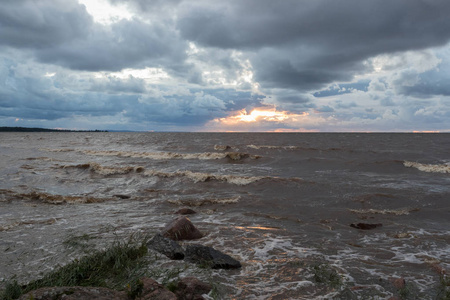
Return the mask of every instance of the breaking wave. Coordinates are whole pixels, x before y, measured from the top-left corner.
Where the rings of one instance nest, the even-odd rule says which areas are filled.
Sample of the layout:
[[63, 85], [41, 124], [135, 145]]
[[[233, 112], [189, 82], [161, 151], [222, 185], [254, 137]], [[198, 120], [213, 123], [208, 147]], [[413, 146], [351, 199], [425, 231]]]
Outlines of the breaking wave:
[[424, 164], [416, 162], [406, 161], [404, 161], [403, 164], [406, 167], [412, 167], [424, 172], [435, 173], [450, 173], [450, 165], [448, 164]]
[[130, 166], [122, 167], [113, 167], [103, 166], [99, 164], [94, 162], [90, 162], [90, 163], [75, 165], [69, 165], [61, 166], [61, 168], [65, 169], [70, 168], [74, 168], [87, 169], [100, 175], [121, 175], [130, 173], [134, 172], [139, 173], [144, 171], [144, 168], [140, 166], [134, 167]]
[[[241, 160], [246, 158], [255, 159], [262, 158], [258, 155], [252, 155], [247, 153], [235, 152], [225, 152], [221, 153], [215, 152], [193, 153], [160, 152], [141, 152], [125, 151], [103, 150], [104, 151], [96, 150], [85, 150], [63, 149], [41, 149], [50, 152], [65, 152], [78, 151], [82, 153], [90, 155], [105, 156], [114, 156], [134, 158], [143, 158], [157, 160], [183, 159], [188, 160], [196, 159], [203, 160], [215, 160], [228, 158], [235, 161]], [[232, 147], [226, 146], [216, 145], [214, 148], [217, 150], [224, 151], [229, 149]]]
[[26, 200], [37, 201], [41, 201], [42, 203], [57, 204], [78, 204], [93, 203], [97, 203], [104, 202], [109, 200], [113, 200], [113, 198], [99, 198], [88, 196], [79, 196], [57, 195], [40, 192], [33, 191], [29, 193], [15, 193], [11, 195], [12, 197]]
[[294, 146], [280, 146], [262, 145], [247, 145], [248, 148], [257, 149], [257, 150], [262, 149], [278, 149], [291, 150], [300, 149], [300, 147]]
[[214, 148], [214, 150], [219, 151], [224, 151], [232, 148], [231, 146], [225, 145], [215, 145]]
[[251, 155], [247, 153], [231, 152], [219, 153], [215, 152], [193, 153], [186, 153], [164, 152], [141, 152], [119, 151], [103, 151], [85, 150], [81, 152], [89, 155], [112, 156], [128, 157], [137, 158], [144, 158], [156, 160], [177, 159], [188, 159], [211, 160], [229, 158], [233, 160], [239, 160], [247, 158], [256, 159], [261, 157], [256, 155]]
[[39, 149], [41, 150], [49, 152], [71, 152], [76, 150], [72, 149], [54, 149], [42, 148], [44, 149]]
[[0, 232], [3, 231], [7, 231], [16, 227], [24, 225], [35, 225], [33, 224], [49, 225], [54, 224], [57, 220], [57, 218], [49, 218], [51, 219], [39, 220], [34, 220], [18, 221], [5, 225], [0, 225]]
[[200, 207], [201, 206], [205, 205], [218, 204], [234, 204], [239, 202], [240, 198], [239, 196], [231, 198], [215, 199], [199, 199], [201, 200], [195, 199], [187, 199], [167, 200], [167, 202], [180, 206]]
[[288, 178], [265, 176], [254, 176], [232, 175], [225, 175], [197, 172], [193, 172], [188, 170], [171, 172], [167, 172], [159, 170], [147, 170], [141, 166], [127, 166], [123, 167], [103, 166], [97, 163], [92, 162], [84, 164], [59, 166], [64, 169], [75, 168], [86, 169], [103, 176], [114, 175], [122, 175], [132, 173], [140, 173], [146, 176], [153, 176], [163, 178], [185, 177], [195, 182], [193, 183], [215, 181], [224, 182], [241, 186], [250, 184], [262, 180], [284, 181], [302, 183], [314, 183], [312, 182], [308, 182], [296, 177]]
[[264, 179], [270, 178], [271, 177], [255, 176], [251, 176], [229, 175], [221, 175], [205, 173], [188, 171], [163, 172], [156, 170], [147, 170], [144, 174], [148, 176], [155, 176], [165, 178], [182, 177], [186, 177], [193, 181], [194, 183], [212, 181], [218, 181], [225, 182], [237, 185], [247, 185], [254, 182]]
[[359, 209], [361, 210], [355, 209], [350, 209], [349, 211], [354, 213], [361, 214], [391, 214], [399, 216], [400, 215], [408, 215], [412, 212], [415, 212], [419, 210], [416, 208], [405, 208], [403, 209], [399, 209], [395, 210], [391, 209]]

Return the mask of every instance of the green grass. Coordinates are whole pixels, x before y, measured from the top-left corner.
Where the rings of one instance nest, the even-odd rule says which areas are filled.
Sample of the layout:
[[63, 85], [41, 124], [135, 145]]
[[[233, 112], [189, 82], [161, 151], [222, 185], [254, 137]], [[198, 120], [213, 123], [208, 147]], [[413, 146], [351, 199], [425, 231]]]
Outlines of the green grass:
[[[116, 235], [116, 240], [101, 250], [94, 250], [99, 247], [95, 243], [96, 237], [85, 234], [78, 236], [69, 236], [63, 243], [65, 247], [72, 249], [83, 256], [63, 266], [58, 266], [52, 271], [44, 274], [42, 278], [24, 284], [20, 283], [13, 277], [10, 281], [2, 283], [4, 289], [0, 291], [0, 300], [9, 300], [16, 299], [30, 291], [45, 287], [80, 286], [92, 286], [103, 287], [126, 292], [131, 300], [141, 295], [143, 287], [141, 278], [146, 277], [155, 279], [168, 289], [174, 291], [177, 287], [181, 273], [191, 268], [192, 264], [174, 265], [170, 262], [168, 266], [162, 266], [157, 262], [163, 257], [154, 251], [149, 253], [146, 246], [149, 236], [132, 236], [126, 240], [121, 240]], [[220, 299], [220, 284], [214, 283], [212, 294], [213, 299]], [[195, 267], [194, 272], [203, 273], [209, 271]]]
[[104, 250], [99, 250], [95, 251], [89, 255], [75, 260], [64, 266], [57, 268], [40, 279], [34, 280], [23, 286], [21, 286], [15, 281], [7, 283], [4, 290], [0, 294], [0, 300], [16, 299], [22, 294], [43, 287], [72, 286], [94, 286], [105, 287], [118, 290], [124, 290], [131, 282], [135, 282], [147, 274], [148, 259], [146, 259], [147, 249], [145, 244], [145, 240], [137, 241], [133, 237], [124, 242], [116, 241]]
[[438, 292], [436, 299], [443, 300], [450, 300], [450, 277], [445, 275], [441, 275], [440, 278]]
[[311, 269], [313, 276], [313, 278], [316, 283], [323, 284], [329, 286], [333, 288], [338, 288], [342, 286], [343, 285], [343, 281], [341, 275], [333, 268], [328, 264], [315, 264]]
[[5, 288], [0, 294], [0, 299], [3, 300], [9, 300], [16, 299], [22, 295], [22, 289], [20, 285], [18, 284], [16, 280], [13, 280], [7, 283], [6, 284]]

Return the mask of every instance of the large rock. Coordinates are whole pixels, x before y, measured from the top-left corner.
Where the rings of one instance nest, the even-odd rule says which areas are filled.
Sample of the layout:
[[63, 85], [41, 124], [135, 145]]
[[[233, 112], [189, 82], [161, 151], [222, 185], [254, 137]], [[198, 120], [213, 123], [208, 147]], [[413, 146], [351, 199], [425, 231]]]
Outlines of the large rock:
[[208, 294], [212, 288], [210, 284], [205, 283], [194, 277], [185, 277], [179, 281], [176, 292], [175, 293], [179, 300], [203, 300], [203, 294]]
[[178, 243], [171, 239], [165, 237], [160, 234], [156, 234], [149, 242], [148, 240], [147, 247], [150, 249], [152, 249], [164, 255], [173, 260], [180, 260], [184, 258], [184, 251], [183, 249]]
[[148, 278], [142, 278], [141, 280], [143, 284], [143, 287], [141, 295], [135, 299], [142, 300], [177, 300], [177, 296], [156, 281], [152, 279]]
[[161, 231], [163, 236], [171, 239], [176, 241], [181, 240], [190, 240], [199, 239], [203, 237], [203, 235], [192, 223], [187, 217], [181, 216], [167, 224], [165, 228]]
[[241, 266], [240, 262], [229, 256], [211, 247], [195, 244], [191, 245], [188, 245], [185, 252], [185, 260], [189, 262], [200, 264], [205, 264], [209, 266], [214, 269], [227, 269], [240, 268]]
[[23, 295], [18, 299], [23, 300], [27, 300], [31, 299], [38, 300], [58, 300], [62, 299], [67, 300], [88, 300], [92, 299], [97, 300], [124, 300], [128, 299], [127, 293], [113, 290], [107, 288], [99, 287], [82, 287], [76, 286], [74, 287], [48, 287], [42, 288], [35, 290]]

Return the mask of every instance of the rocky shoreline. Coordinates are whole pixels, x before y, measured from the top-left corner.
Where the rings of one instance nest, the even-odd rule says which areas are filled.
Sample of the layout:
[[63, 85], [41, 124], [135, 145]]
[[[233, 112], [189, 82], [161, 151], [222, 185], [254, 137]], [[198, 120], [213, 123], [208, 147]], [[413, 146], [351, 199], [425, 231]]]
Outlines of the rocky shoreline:
[[[152, 299], [165, 300], [191, 300], [212, 299], [203, 297], [212, 291], [211, 285], [192, 276], [187, 276], [169, 286], [165, 286], [148, 277], [142, 277], [134, 282], [129, 283], [124, 291], [100, 286], [83, 286], [77, 285], [71, 286], [46, 286], [37, 288], [22, 294], [22, 289], [26, 291], [27, 285], [21, 287], [16, 283], [10, 286], [9, 291], [5, 291], [1, 299], [17, 299], [26, 300], [31, 299], [38, 300], [79, 299], [83, 300], [94, 299], [102, 300], [111, 299], [120, 300], [131, 299], [148, 300]], [[156, 234], [150, 239], [146, 241], [144, 253], [151, 249], [173, 260], [183, 260], [188, 263], [195, 264], [202, 268], [221, 269], [234, 269], [241, 268], [241, 263], [230, 256], [212, 247], [192, 243], [184, 248], [177, 242], [184, 240], [199, 240], [204, 236], [185, 215], [197, 213], [191, 209], [185, 208], [176, 212], [179, 216], [167, 224], [162, 231]]]
[[[81, 299], [95, 299], [104, 300], [109, 299], [126, 300], [133, 299], [192, 300], [223, 299], [215, 294], [211, 282], [207, 283], [190, 274], [186, 274], [183, 278], [178, 274], [177, 280], [168, 283], [148, 275], [126, 280], [115, 286], [107, 285], [102, 279], [98, 285], [83, 280], [73, 281], [68, 285], [57, 283], [48, 284], [45, 278], [37, 280], [22, 286], [15, 283], [0, 294], [0, 300], [18, 299], [51, 300], [66, 299], [70, 300]], [[205, 235], [191, 222], [187, 215], [197, 214], [193, 209], [183, 208], [174, 213], [180, 215], [166, 224], [164, 228], [151, 237], [147, 236], [143, 240], [141, 246], [126, 249], [127, 253], [119, 253], [119, 261], [124, 256], [130, 256], [133, 261], [143, 257], [148, 257], [148, 249], [153, 253], [158, 253], [174, 261], [183, 261], [201, 269], [238, 269], [242, 267], [241, 263], [233, 257], [214, 248], [200, 244], [201, 240]], [[313, 275], [312, 279], [316, 284], [329, 285], [331, 289], [337, 291], [338, 299], [357, 299], [357, 291], [366, 288], [362, 286], [348, 286], [344, 288], [341, 276], [336, 271], [325, 264], [311, 264], [310, 268]], [[411, 284], [402, 277], [391, 277], [387, 279], [397, 296], [392, 296], [388, 300], [396, 300], [407, 299], [414, 294]], [[444, 295], [442, 299], [447, 299], [449, 282], [444, 269], [436, 269], [442, 279], [440, 295]], [[379, 223], [353, 223], [349, 226], [359, 230], [373, 230], [383, 226]], [[97, 261], [102, 260], [103, 252], [96, 256], [91, 255], [91, 261]], [[70, 274], [73, 277], [91, 277], [90, 273]], [[120, 271], [110, 270], [108, 276], [121, 276]], [[76, 260], [68, 265], [75, 264], [75, 269], [83, 269]], [[197, 241], [182, 245], [179, 241]], [[299, 266], [308, 267], [300, 262]], [[147, 263], [144, 268], [151, 268]], [[60, 276], [56, 270], [56, 277]]]

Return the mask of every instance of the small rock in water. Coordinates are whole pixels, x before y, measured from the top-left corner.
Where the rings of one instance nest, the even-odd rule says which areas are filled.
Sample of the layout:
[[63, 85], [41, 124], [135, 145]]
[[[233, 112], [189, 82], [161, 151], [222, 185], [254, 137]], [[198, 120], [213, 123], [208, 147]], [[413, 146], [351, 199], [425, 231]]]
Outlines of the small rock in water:
[[389, 279], [392, 284], [393, 284], [395, 288], [400, 289], [404, 288], [406, 284], [406, 282], [404, 278], [391, 278]]
[[241, 268], [241, 263], [230, 256], [223, 253], [211, 247], [195, 244], [192, 245], [188, 245], [185, 252], [185, 260], [189, 262], [200, 264], [206, 264], [210, 266], [214, 269], [226, 269]]
[[185, 255], [182, 247], [176, 242], [175, 241], [165, 237], [160, 234], [156, 234], [147, 244], [147, 247], [156, 251], [164, 255], [173, 260], [181, 260], [183, 259]]
[[205, 299], [201, 296], [204, 294], [208, 294], [212, 288], [210, 284], [205, 283], [194, 277], [186, 277], [181, 279], [177, 286], [176, 295], [179, 300], [196, 300]]
[[364, 230], [369, 230], [374, 229], [378, 227], [380, 227], [383, 225], [380, 223], [376, 224], [360, 223], [355, 224], [354, 223], [350, 224], [351, 227]]
[[122, 199], [129, 199], [132, 197], [129, 195], [120, 194], [116, 194], [112, 196]]
[[192, 223], [188, 218], [182, 216], [167, 224], [165, 228], [161, 231], [163, 236], [171, 239], [176, 241], [181, 240], [188, 240], [199, 239], [203, 237], [203, 235]]
[[195, 214], [197, 213], [193, 210], [189, 208], [183, 208], [175, 212], [175, 214], [186, 215], [191, 214]]

